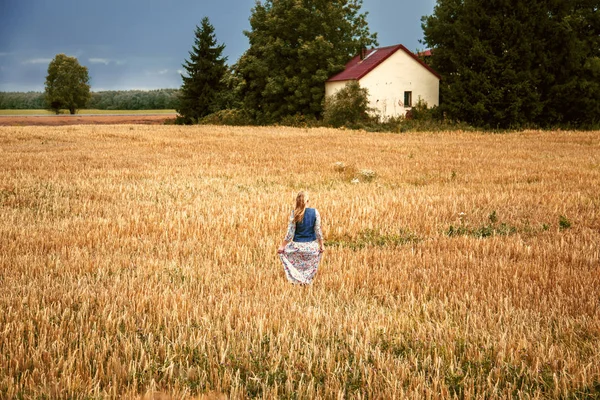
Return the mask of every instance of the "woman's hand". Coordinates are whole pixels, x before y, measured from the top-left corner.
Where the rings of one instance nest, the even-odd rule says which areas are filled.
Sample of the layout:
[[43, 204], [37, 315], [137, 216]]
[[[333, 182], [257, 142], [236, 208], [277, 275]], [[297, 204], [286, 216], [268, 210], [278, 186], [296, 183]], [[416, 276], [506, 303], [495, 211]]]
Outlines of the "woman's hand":
[[284, 246], [280, 246], [277, 251], [278, 254], [282, 254], [284, 251], [285, 246], [284, 248]]
[[325, 247], [321, 246], [319, 248], [319, 253], [323, 253], [325, 249], [323, 248]]

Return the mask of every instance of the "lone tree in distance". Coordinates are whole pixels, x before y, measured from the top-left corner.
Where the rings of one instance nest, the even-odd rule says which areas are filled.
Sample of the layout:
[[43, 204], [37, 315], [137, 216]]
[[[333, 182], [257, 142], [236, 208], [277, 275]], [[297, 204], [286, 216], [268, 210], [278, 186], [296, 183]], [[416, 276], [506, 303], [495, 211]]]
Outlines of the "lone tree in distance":
[[195, 43], [191, 52], [189, 52], [190, 58], [183, 65], [187, 74], [182, 74], [183, 83], [180, 95], [180, 105], [177, 111], [186, 123], [192, 123], [205, 116], [217, 110], [217, 96], [224, 87], [223, 78], [227, 71], [226, 60], [222, 55], [225, 45], [218, 45], [213, 27], [208, 18], [203, 17], [200, 27], [196, 26], [195, 37]]
[[64, 54], [58, 54], [50, 63], [48, 67], [48, 73], [45, 84], [45, 101], [48, 108], [58, 114], [61, 109], [68, 109], [71, 114], [75, 114], [76, 110], [84, 107], [91, 96], [90, 90], [88, 69], [84, 66], [81, 66], [76, 58], [67, 56]]

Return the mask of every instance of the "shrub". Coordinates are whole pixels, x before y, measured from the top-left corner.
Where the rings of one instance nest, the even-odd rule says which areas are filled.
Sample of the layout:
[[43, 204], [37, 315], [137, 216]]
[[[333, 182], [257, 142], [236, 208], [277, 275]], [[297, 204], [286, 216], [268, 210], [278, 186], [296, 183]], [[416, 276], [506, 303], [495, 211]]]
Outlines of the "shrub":
[[323, 122], [327, 125], [338, 128], [344, 126], [352, 128], [360, 127], [362, 124], [369, 123], [373, 118], [368, 114], [371, 110], [368, 105], [368, 90], [360, 87], [358, 82], [352, 81], [333, 95], [325, 98], [324, 105]]
[[283, 126], [300, 127], [304, 128], [309, 127], [315, 127], [319, 125], [319, 123], [313, 115], [308, 115], [297, 114], [283, 117], [280, 122], [277, 124]]
[[572, 224], [571, 223], [566, 216], [562, 215], [560, 215], [559, 220], [559, 229], [562, 230], [568, 229], [570, 228]]
[[440, 121], [442, 118], [439, 111], [439, 108], [436, 106], [430, 108], [425, 100], [419, 97], [418, 101], [416, 103], [408, 112], [405, 118], [409, 120], [424, 121]]
[[420, 98], [415, 105], [404, 115], [399, 115], [394, 117], [384, 118], [378, 121], [374, 119], [367, 124], [363, 124], [360, 128], [373, 132], [393, 132], [400, 133], [412, 131], [425, 131], [427, 132], [453, 130], [473, 130], [473, 128], [466, 124], [454, 121], [446, 120], [439, 107], [435, 106], [430, 108], [424, 100]]
[[348, 165], [342, 162], [337, 162], [333, 164], [333, 169], [341, 175], [344, 179], [349, 181], [353, 183], [366, 182], [371, 182], [377, 178], [377, 174], [375, 171], [368, 169], [359, 169], [353, 164]]
[[199, 124], [208, 125], [228, 125], [241, 126], [254, 125], [254, 122], [248, 114], [242, 110], [234, 109], [228, 109], [224, 110], [221, 110], [208, 115], [202, 118], [198, 122]]

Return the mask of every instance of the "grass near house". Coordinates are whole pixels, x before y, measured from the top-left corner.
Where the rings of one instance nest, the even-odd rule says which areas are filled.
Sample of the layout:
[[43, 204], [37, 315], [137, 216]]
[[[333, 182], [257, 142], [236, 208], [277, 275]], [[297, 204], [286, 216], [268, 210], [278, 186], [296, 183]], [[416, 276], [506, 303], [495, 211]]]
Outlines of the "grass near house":
[[[96, 115], [115, 114], [119, 115], [130, 114], [175, 114], [177, 110], [166, 110], [162, 109], [158, 110], [108, 110], [86, 109], [78, 110], [77, 114], [87, 114]], [[5, 115], [9, 116], [16, 115], [30, 115], [34, 116], [38, 115], [45, 116], [52, 116], [56, 114], [47, 110], [26, 110], [4, 109], [0, 109], [0, 116]], [[60, 115], [70, 115], [68, 110], [63, 110]]]
[[[600, 132], [527, 132], [499, 135], [453, 132], [398, 135], [322, 129], [126, 125], [122, 126], [0, 127], [0, 398], [130, 398], [158, 392], [181, 399], [208, 393], [214, 398], [373, 398], [599, 398], [600, 389]], [[283, 237], [295, 193], [303, 187], [311, 191], [311, 203], [321, 211], [327, 248], [313, 287], [295, 287], [286, 282], [275, 250]]]

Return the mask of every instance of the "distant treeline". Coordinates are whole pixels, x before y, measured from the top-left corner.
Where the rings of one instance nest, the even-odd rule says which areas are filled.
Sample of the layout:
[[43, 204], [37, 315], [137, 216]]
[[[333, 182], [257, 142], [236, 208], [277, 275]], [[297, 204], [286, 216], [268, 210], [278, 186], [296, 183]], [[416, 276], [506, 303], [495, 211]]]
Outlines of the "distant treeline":
[[[159, 89], [147, 91], [138, 90], [118, 91], [106, 91], [92, 92], [91, 97], [86, 106], [87, 109], [115, 110], [140, 110], [163, 109], [178, 109], [178, 97], [179, 89]], [[0, 109], [45, 109], [44, 92], [0, 92]]]
[[0, 109], [45, 109], [44, 93], [40, 92], [0, 92]]

